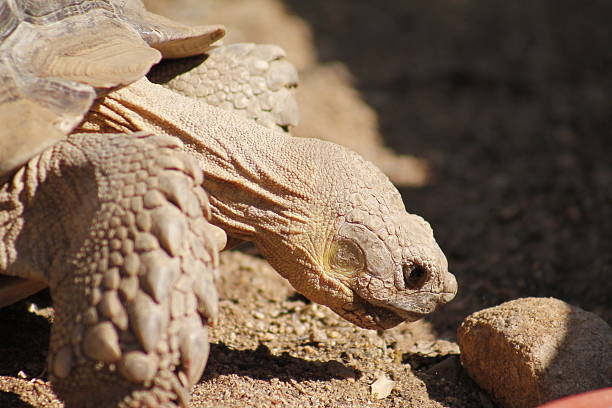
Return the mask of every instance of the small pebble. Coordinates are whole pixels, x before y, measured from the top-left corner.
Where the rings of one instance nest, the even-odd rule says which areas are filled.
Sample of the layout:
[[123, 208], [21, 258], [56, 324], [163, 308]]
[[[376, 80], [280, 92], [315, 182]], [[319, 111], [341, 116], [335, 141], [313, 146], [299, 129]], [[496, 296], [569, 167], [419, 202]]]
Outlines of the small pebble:
[[321, 330], [316, 329], [311, 332], [310, 337], [310, 341], [318, 343], [323, 343], [327, 342], [328, 338], [326, 333], [325, 332]]
[[270, 332], [266, 333], [261, 337], [262, 340], [267, 341], [271, 341], [275, 339], [277, 337], [272, 333], [268, 333]]
[[307, 330], [307, 329], [306, 325], [302, 324], [296, 324], [295, 328], [294, 326], [295, 334], [299, 337], [304, 336]]
[[371, 384], [371, 394], [374, 399], [383, 399], [389, 396], [395, 385], [395, 381], [391, 380], [385, 373], [381, 373], [376, 380], [376, 381]]
[[311, 346], [306, 346], [305, 345], [304, 350], [307, 354], [313, 354], [315, 353], [315, 349]]

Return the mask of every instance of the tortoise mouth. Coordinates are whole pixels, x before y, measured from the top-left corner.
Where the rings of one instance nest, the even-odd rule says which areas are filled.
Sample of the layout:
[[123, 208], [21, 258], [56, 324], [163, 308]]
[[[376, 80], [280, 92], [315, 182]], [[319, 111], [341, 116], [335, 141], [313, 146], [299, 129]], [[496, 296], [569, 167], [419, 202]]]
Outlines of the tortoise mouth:
[[344, 318], [354, 324], [364, 329], [385, 330], [392, 328], [404, 322], [413, 322], [418, 320], [428, 314], [402, 310], [391, 307], [385, 307], [371, 304], [367, 302], [362, 298], [355, 294], [353, 302], [348, 306], [337, 312]]

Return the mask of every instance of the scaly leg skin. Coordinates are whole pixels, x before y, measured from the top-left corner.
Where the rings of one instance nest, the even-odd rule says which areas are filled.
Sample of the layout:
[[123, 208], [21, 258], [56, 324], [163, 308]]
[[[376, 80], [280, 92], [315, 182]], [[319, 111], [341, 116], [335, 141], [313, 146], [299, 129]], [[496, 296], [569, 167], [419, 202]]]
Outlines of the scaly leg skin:
[[285, 59], [285, 53], [279, 46], [247, 43], [238, 43], [215, 48], [202, 55], [175, 60], [168, 59], [153, 67], [147, 76], [152, 82], [157, 83], [182, 95], [199, 100], [209, 105], [232, 111], [244, 117], [249, 118], [266, 127], [286, 130], [290, 127], [298, 124], [299, 112], [292, 88], [297, 87], [298, 75], [294, 66]]
[[217, 295], [213, 280], [217, 259], [216, 244], [203, 212], [208, 212], [207, 198], [201, 187], [202, 175], [192, 158], [178, 151], [180, 144], [176, 139], [140, 134], [74, 135], [53, 148], [51, 164], [40, 190], [40, 194], [54, 194], [53, 184], [67, 183], [81, 195], [73, 202], [70, 197], [53, 197], [55, 203], [66, 201], [57, 207], [66, 236], [64, 244], [68, 249], [64, 256], [54, 258], [48, 278], [56, 313], [51, 335], [49, 359], [50, 375], [54, 388], [67, 407], [166, 407], [187, 406], [190, 388], [201, 376], [209, 351], [206, 323], [213, 324], [217, 316]]

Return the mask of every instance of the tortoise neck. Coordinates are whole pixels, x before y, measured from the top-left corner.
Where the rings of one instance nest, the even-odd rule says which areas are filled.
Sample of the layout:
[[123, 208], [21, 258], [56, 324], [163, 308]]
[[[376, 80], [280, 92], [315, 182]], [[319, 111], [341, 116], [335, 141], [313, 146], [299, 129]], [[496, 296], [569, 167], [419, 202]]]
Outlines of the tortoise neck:
[[177, 94], [167, 89], [143, 79], [127, 87], [111, 93], [95, 105], [80, 130], [103, 132], [147, 131], [180, 138], [187, 151], [197, 159], [204, 173], [204, 186], [210, 197], [214, 223], [224, 229], [230, 237], [257, 242], [270, 234], [283, 235], [301, 232], [310, 215], [311, 204], [316, 196], [317, 173], [316, 160], [319, 141], [289, 137], [279, 131], [271, 130], [235, 114]]

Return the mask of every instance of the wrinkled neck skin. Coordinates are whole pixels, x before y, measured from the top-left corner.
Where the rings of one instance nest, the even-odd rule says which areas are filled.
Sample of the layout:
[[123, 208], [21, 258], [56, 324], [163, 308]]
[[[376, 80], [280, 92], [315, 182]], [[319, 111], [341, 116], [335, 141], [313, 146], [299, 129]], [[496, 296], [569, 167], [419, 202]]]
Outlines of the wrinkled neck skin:
[[316, 161], [321, 147], [316, 140], [298, 139], [287, 136], [276, 131], [269, 131], [263, 140], [250, 133], [237, 136], [230, 132], [221, 134], [222, 140], [210, 138], [197, 145], [188, 145], [189, 149], [198, 153], [205, 178], [204, 185], [211, 198], [214, 220], [220, 226], [232, 237], [262, 244], [266, 241], [274, 241], [286, 236], [294, 236], [307, 232], [308, 224], [314, 222], [319, 225], [320, 220], [313, 220], [317, 215], [312, 211], [319, 204], [316, 195], [329, 189], [314, 183], [320, 176]]
[[[341, 191], [335, 181], [342, 178], [344, 169], [340, 166], [347, 151], [334, 144], [314, 139], [293, 138], [278, 131], [266, 130], [264, 135], [252, 133], [238, 135], [227, 133], [222, 140], [211, 138], [200, 145], [188, 147], [203, 155], [204, 185], [209, 195], [215, 224], [224, 229], [230, 237], [254, 242], [268, 262], [300, 292], [313, 301], [333, 307], [331, 303], [352, 303], [354, 295], [348, 287], [329, 281], [324, 264], [324, 257], [343, 218], [337, 211], [339, 202], [347, 200], [336, 196]], [[343, 300], [339, 302], [329, 296], [330, 291]], [[350, 285], [350, 278], [344, 283]]]
[[334, 146], [318, 140], [293, 138], [280, 132], [265, 130], [265, 135], [250, 133], [237, 135], [233, 133], [220, 133], [222, 139], [210, 138], [197, 145], [186, 145], [199, 156], [205, 177], [204, 186], [210, 197], [214, 223], [224, 229], [230, 237], [255, 243], [266, 257], [284, 277], [291, 279], [293, 270], [282, 262], [275, 262], [276, 258], [287, 259], [287, 251], [294, 252], [290, 258], [310, 257], [313, 262], [334, 227], [333, 209], [327, 204], [334, 193], [334, 186], [324, 174], [333, 172], [326, 157]]
[[242, 137], [223, 140], [224, 145], [231, 144], [228, 155], [222, 158], [208, 148], [216, 142], [210, 140], [205, 146], [207, 159], [202, 162], [205, 175], [205, 186], [210, 195], [215, 221], [233, 237], [254, 242], [261, 246], [281, 250], [275, 242], [290, 237], [295, 237], [321, 230], [327, 228], [331, 228], [328, 208], [321, 206], [320, 194], [329, 197], [333, 192], [333, 186], [320, 183], [322, 170], [332, 171], [318, 164], [317, 160], [325, 156], [325, 149], [318, 140], [293, 138], [272, 130], [264, 141]]

